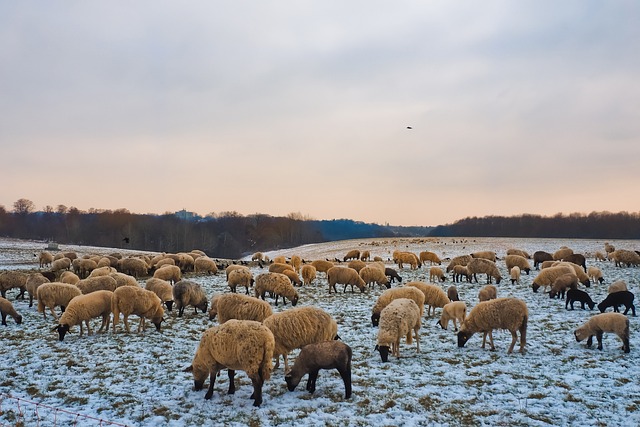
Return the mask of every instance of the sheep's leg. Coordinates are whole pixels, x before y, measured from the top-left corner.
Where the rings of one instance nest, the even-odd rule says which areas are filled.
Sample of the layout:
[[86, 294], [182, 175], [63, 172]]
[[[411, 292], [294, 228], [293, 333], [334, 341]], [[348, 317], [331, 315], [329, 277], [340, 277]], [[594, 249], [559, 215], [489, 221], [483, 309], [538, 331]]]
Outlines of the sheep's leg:
[[306, 390], [312, 393], [315, 391], [316, 387], [316, 383], [319, 372], [319, 368], [314, 370], [310, 371], [308, 375], [308, 379], [306, 387]]
[[137, 331], [138, 333], [146, 331], [145, 330], [146, 326], [145, 322], [145, 318], [141, 316], [140, 319]]
[[586, 345], [588, 348], [591, 347], [591, 346], [593, 342], [593, 335], [590, 335], [587, 340]]
[[87, 333], [88, 335], [92, 335], [92, 331], [90, 327], [90, 322], [88, 318], [87, 320], [85, 320], [86, 327], [87, 329]]
[[7, 315], [8, 314], [3, 312], [2, 314], [1, 312], [1, 319], [2, 317], [1, 323], [3, 326], [7, 326], [6, 319]]
[[128, 315], [124, 314], [123, 317], [123, 321], [125, 328], [126, 332], [129, 333], [130, 333], [130, 331], [128, 321]]
[[[517, 335], [516, 331], [511, 331], [512, 337], [512, 341], [510, 346], [507, 352], [507, 354], [511, 354], [514, 348], [517, 341]], [[521, 344], [521, 352], [522, 350], [522, 342]]]
[[228, 375], [229, 381], [228, 394], [234, 394], [235, 392], [235, 380], [234, 382], [235, 374], [235, 370], [229, 369], [228, 370]]
[[209, 387], [206, 394], [205, 393], [205, 398], [206, 400], [210, 400], [213, 394], [213, 391], [217, 374], [220, 370], [216, 367], [213, 368], [211, 372], [210, 377], [210, 382]]
[[484, 332], [483, 335], [483, 339], [481, 348], [485, 348], [486, 339], [487, 335], [487, 332]]
[[286, 353], [281, 356], [283, 356], [284, 364], [284, 371], [285, 373], [289, 372], [288, 363], [288, 358]]
[[602, 350], [603, 348], [602, 342], [603, 332], [601, 331], [597, 331], [596, 334], [596, 336], [598, 344], [597, 348], [598, 350]]
[[253, 406], [257, 407], [261, 405], [262, 401], [262, 389], [263, 381], [260, 377], [252, 376], [251, 379], [254, 390], [250, 398], [255, 400]]
[[351, 397], [352, 390], [351, 377], [351, 373], [350, 366], [345, 367], [347, 368], [337, 368], [343, 380], [345, 388], [345, 398], [348, 399]]
[[415, 334], [415, 338], [416, 342], [417, 352], [420, 353], [420, 343], [419, 328], [415, 328], [414, 330]]

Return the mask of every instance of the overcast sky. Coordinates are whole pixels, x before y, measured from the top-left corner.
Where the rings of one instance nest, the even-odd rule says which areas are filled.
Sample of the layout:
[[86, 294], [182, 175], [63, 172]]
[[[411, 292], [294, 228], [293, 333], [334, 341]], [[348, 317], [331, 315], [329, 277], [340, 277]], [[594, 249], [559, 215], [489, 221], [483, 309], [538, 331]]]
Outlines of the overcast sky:
[[473, 216], [640, 210], [640, 3], [633, 1], [201, 1], [178, 2], [150, 1], [0, 1], [0, 204], [11, 210], [19, 197], [34, 201], [37, 209], [61, 204], [85, 210], [126, 208], [135, 213], [161, 213], [186, 209], [204, 215], [213, 212], [236, 211], [244, 215], [259, 213], [282, 217], [294, 211], [316, 219], [343, 218], [396, 225], [438, 225]]

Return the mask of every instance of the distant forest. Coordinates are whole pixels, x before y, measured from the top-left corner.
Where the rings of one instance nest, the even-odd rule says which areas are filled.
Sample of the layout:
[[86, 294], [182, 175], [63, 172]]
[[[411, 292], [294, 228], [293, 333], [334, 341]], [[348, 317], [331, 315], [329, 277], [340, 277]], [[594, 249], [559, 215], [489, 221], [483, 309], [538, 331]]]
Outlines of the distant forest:
[[262, 214], [244, 216], [235, 212], [226, 212], [203, 217], [184, 211], [159, 215], [147, 214], [134, 214], [125, 209], [84, 211], [59, 205], [55, 208], [48, 206], [42, 211], [36, 211], [33, 203], [25, 198], [15, 202], [11, 211], [0, 205], [0, 236], [50, 242], [162, 252], [179, 252], [200, 249], [212, 257], [237, 259], [257, 251], [267, 251], [288, 248], [312, 243], [361, 238], [416, 237], [516, 237], [640, 239], [640, 213], [622, 213], [560, 214], [548, 217], [534, 215], [474, 217], [435, 227], [407, 227], [372, 224], [347, 219], [315, 220], [304, 218], [300, 213], [293, 213], [285, 217], [274, 217]]

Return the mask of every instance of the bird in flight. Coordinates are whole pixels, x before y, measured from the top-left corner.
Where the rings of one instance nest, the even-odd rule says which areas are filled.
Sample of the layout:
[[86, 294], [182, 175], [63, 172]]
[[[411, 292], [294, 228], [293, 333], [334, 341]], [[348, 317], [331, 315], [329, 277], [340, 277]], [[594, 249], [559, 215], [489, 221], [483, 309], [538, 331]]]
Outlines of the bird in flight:
[[412, 127], [410, 126], [405, 127], [408, 129], [412, 129]]

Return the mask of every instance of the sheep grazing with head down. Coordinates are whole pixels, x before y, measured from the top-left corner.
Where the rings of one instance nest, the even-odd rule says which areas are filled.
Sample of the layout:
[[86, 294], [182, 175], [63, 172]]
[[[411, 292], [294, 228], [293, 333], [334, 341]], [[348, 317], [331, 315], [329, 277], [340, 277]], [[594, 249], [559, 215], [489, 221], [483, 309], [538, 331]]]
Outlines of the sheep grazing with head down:
[[245, 287], [245, 291], [246, 295], [249, 295], [249, 290], [254, 284], [254, 280], [253, 275], [248, 268], [240, 268], [231, 270], [228, 274], [227, 281], [231, 292], [236, 293], [238, 285]]
[[[116, 288], [123, 286], [132, 286], [139, 287], [140, 285], [136, 279], [132, 276], [120, 272], [116, 272], [109, 275], [116, 281]], [[156, 277], [152, 279], [157, 279]]]
[[415, 286], [409, 286], [411, 282], [407, 284], [407, 286], [385, 290], [377, 299], [372, 309], [372, 314], [371, 318], [372, 322], [372, 326], [377, 327], [379, 323], [381, 312], [386, 306], [394, 300], [400, 298], [406, 298], [414, 300], [420, 309], [420, 315], [422, 316], [424, 310], [425, 294]]
[[317, 272], [322, 272], [327, 273], [330, 268], [334, 267], [334, 263], [330, 261], [324, 260], [315, 260], [310, 263], [311, 266], [315, 267]]
[[457, 265], [453, 266], [452, 271], [453, 280], [456, 284], [457, 283], [461, 282], [462, 278], [464, 277], [468, 283], [472, 280], [471, 279], [468, 268], [466, 266], [460, 265]]
[[235, 394], [235, 370], [243, 370], [251, 380], [253, 387], [253, 392], [250, 398], [254, 400], [253, 406], [259, 407], [262, 402], [262, 387], [265, 381], [269, 379], [272, 371], [272, 360], [275, 343], [274, 337], [270, 330], [262, 324], [257, 321], [232, 319], [221, 325], [207, 329], [203, 334], [191, 364], [184, 372], [192, 372], [194, 380], [194, 387], [196, 391], [202, 390], [207, 374], [210, 379], [209, 387], [204, 399], [212, 399], [216, 377], [221, 369], [228, 369], [229, 386], [228, 394]]
[[495, 263], [495, 262], [489, 260], [484, 258], [473, 258], [467, 265], [468, 272], [472, 283], [475, 279], [476, 284], [478, 281], [477, 274], [486, 274], [487, 278], [487, 283], [492, 283], [492, 279], [496, 279], [496, 284], [499, 284], [502, 278], [500, 273]]
[[[81, 280], [78, 275], [71, 271], [64, 271], [60, 276], [59, 281], [63, 283], [66, 283], [75, 285], [76, 284]], [[48, 280], [51, 281], [51, 279]]]
[[308, 378], [306, 386], [306, 390], [311, 393], [315, 392], [318, 375], [320, 369], [337, 369], [343, 380], [345, 388], [345, 398], [349, 399], [352, 393], [351, 374], [352, 349], [346, 344], [340, 341], [334, 340], [310, 344], [301, 348], [292, 368], [285, 376], [285, 380], [289, 391], [294, 391], [297, 386], [304, 375], [308, 374]]
[[24, 298], [24, 294], [26, 291], [26, 281], [29, 274], [18, 271], [12, 270], [8, 270], [0, 272], [0, 295], [4, 298], [6, 298], [6, 293], [8, 290], [16, 288], [20, 290], [19, 294], [16, 298]]
[[182, 317], [185, 307], [191, 305], [194, 309], [194, 314], [197, 314], [197, 310], [200, 309], [203, 313], [207, 313], [208, 300], [204, 291], [201, 285], [192, 281], [182, 280], [173, 286], [173, 298], [178, 310], [178, 317]]
[[565, 246], [562, 246], [562, 247], [552, 254], [553, 260], [560, 261], [566, 258], [574, 253], [572, 249]]
[[148, 274], [148, 265], [143, 259], [130, 257], [129, 258], [125, 258], [118, 261], [118, 269], [119, 271], [137, 278], [145, 276]]
[[254, 261], [262, 262], [264, 260], [264, 256], [262, 252], [257, 252], [253, 254], [251, 260]]
[[317, 271], [315, 267], [309, 264], [310, 265], [303, 265], [301, 268], [301, 272], [302, 280], [304, 285], [310, 285], [316, 279], [317, 275]]
[[586, 287], [589, 288], [590, 286], [590, 279], [584, 269], [580, 266], [574, 263], [566, 261], [557, 261], [552, 264], [552, 266], [566, 266], [571, 267], [578, 278], [578, 281]]
[[379, 268], [375, 266], [366, 266], [360, 270], [359, 274], [365, 283], [371, 287], [374, 287], [377, 283], [379, 286], [383, 286], [387, 289], [391, 288], [391, 285], [384, 271]]
[[594, 257], [596, 261], [606, 261], [606, 255], [599, 251], [597, 251], [594, 253]]
[[174, 301], [173, 298], [173, 289], [170, 283], [164, 280], [156, 278], [151, 278], [146, 281], [145, 285], [145, 289], [149, 290], [155, 293], [165, 305], [168, 311], [171, 312]]
[[462, 256], [457, 256], [452, 259], [451, 260], [446, 268], [446, 273], [450, 273], [456, 265], [467, 266], [469, 262], [473, 259], [475, 259], [470, 255], [460, 255]]
[[6, 319], [7, 316], [11, 316], [15, 320], [16, 324], [22, 324], [22, 315], [18, 314], [10, 301], [0, 296], [0, 309], [1, 323], [3, 326], [7, 326]]
[[412, 344], [412, 335], [415, 334], [417, 353], [421, 352], [419, 344], [420, 340], [419, 332], [421, 325], [421, 310], [414, 300], [406, 298], [400, 298], [392, 301], [383, 309], [380, 315], [380, 325], [377, 337], [377, 344], [375, 349], [379, 351], [383, 362], [388, 362], [388, 356], [390, 350], [392, 355], [399, 358], [400, 354], [399, 348], [401, 337], [406, 336], [407, 344]]
[[603, 350], [602, 339], [604, 332], [615, 333], [623, 342], [622, 350], [626, 353], [630, 353], [630, 346], [629, 341], [630, 337], [629, 320], [625, 315], [618, 313], [602, 313], [593, 316], [585, 323], [573, 332], [577, 342], [587, 339], [587, 347], [592, 346], [593, 336], [595, 335], [598, 342], [597, 350]]
[[516, 255], [524, 257], [526, 259], [530, 259], [532, 258], [530, 254], [529, 256], [529, 253], [523, 250], [512, 248], [511, 248], [507, 250], [506, 255]]
[[562, 259], [562, 261], [569, 262], [570, 262], [577, 265], [582, 267], [584, 272], [586, 273], [587, 271], [586, 262], [586, 258], [585, 256], [581, 254], [574, 253]]
[[583, 310], [585, 309], [585, 304], [588, 305], [590, 310], [591, 310], [595, 307], [595, 303], [588, 294], [587, 292], [581, 290], [575, 289], [568, 289], [566, 298], [565, 309], [569, 309], [568, 308], [570, 304], [572, 311], [574, 308], [574, 302], [580, 302]]
[[45, 283], [49, 283], [51, 281], [40, 273], [33, 273], [28, 275], [26, 280], [25, 285], [26, 290], [29, 295], [29, 307], [32, 307], [34, 298], [37, 297], [37, 288], [41, 285]]
[[550, 267], [542, 269], [533, 281], [532, 286], [534, 292], [537, 292], [540, 287], [545, 288], [542, 290], [546, 291], [546, 288], [552, 286], [554, 280], [564, 274], [571, 273], [575, 274], [574, 270], [570, 267], [566, 265], [560, 265], [562, 266]]
[[511, 271], [513, 267], [517, 266], [522, 271], [529, 275], [531, 267], [527, 259], [523, 256], [517, 255], [512, 254], [505, 257], [505, 262], [507, 270]]
[[447, 297], [448, 297], [450, 301], [459, 301], [459, 297], [456, 286], [451, 285], [447, 290]]
[[53, 256], [50, 252], [44, 251], [39, 254], [34, 256], [37, 256], [39, 261], [39, 268], [44, 268], [42, 267], [50, 266], [53, 261]]
[[351, 260], [359, 259], [360, 257], [360, 251], [356, 249], [355, 249], [347, 252], [343, 259], [344, 262]]
[[174, 284], [180, 281], [182, 277], [182, 272], [178, 266], [174, 265], [164, 265], [156, 270], [153, 275], [154, 278], [158, 278], [169, 282]]
[[58, 321], [58, 316], [54, 310], [55, 306], [60, 306], [63, 313], [71, 298], [82, 294], [80, 290], [77, 286], [59, 282], [52, 282], [40, 285], [37, 290], [38, 312], [43, 313], [43, 316], [46, 320], [46, 315], [45, 308], [49, 308], [54, 318]]
[[201, 256], [196, 259], [194, 263], [194, 270], [196, 273], [217, 274], [218, 270], [217, 266], [214, 260], [206, 256]]
[[275, 305], [278, 306], [278, 298], [282, 296], [283, 305], [286, 305], [286, 300], [291, 301], [292, 306], [296, 306], [300, 296], [288, 277], [284, 274], [280, 273], [269, 272], [260, 274], [255, 279], [255, 287], [254, 289], [255, 297], [264, 300], [267, 292], [268, 292], [273, 296], [275, 296]]
[[543, 251], [536, 251], [533, 256], [534, 266], [534, 268], [539, 269], [539, 265], [543, 263], [545, 261], [552, 261], [554, 260], [553, 255], [547, 252]]
[[520, 284], [521, 271], [520, 267], [516, 266], [513, 266], [510, 270], [511, 285], [512, 284]]
[[614, 261], [617, 267], [627, 267], [636, 266], [640, 265], [640, 255], [634, 251], [622, 249], [618, 249], [613, 252], [609, 253], [609, 257]]
[[262, 322], [268, 317], [273, 314], [270, 304], [261, 300], [250, 296], [239, 294], [228, 293], [226, 294], [217, 294], [212, 297], [209, 312], [209, 319], [213, 320], [218, 316], [218, 322], [221, 324], [231, 319], [246, 320], [252, 320]]
[[615, 313], [619, 311], [618, 307], [621, 305], [625, 305], [625, 310], [623, 313], [625, 316], [631, 308], [633, 316], [636, 316], [635, 307], [633, 303], [634, 299], [634, 294], [629, 291], [621, 291], [617, 292], [611, 293], [598, 305], [598, 307], [601, 313], [604, 313], [608, 307], [613, 307]]
[[458, 347], [463, 347], [468, 340], [474, 333], [483, 332], [483, 339], [482, 348], [484, 348], [487, 335], [489, 336], [489, 340], [492, 352], [495, 348], [493, 341], [492, 331], [496, 329], [505, 329], [510, 331], [512, 335], [512, 341], [507, 353], [511, 354], [518, 339], [517, 332], [520, 331], [520, 353], [525, 353], [527, 322], [528, 324], [528, 310], [524, 301], [516, 298], [500, 298], [480, 303], [473, 308], [463, 322], [458, 333]]
[[413, 281], [406, 284], [406, 286], [415, 287], [421, 291], [424, 295], [424, 305], [427, 306], [427, 316], [435, 315], [435, 309], [444, 307], [444, 305], [448, 304], [450, 301], [447, 295], [439, 286], [418, 281]]
[[128, 322], [128, 316], [132, 314], [136, 315], [140, 317], [140, 322], [138, 328], [138, 332], [143, 332], [146, 328], [146, 324], [145, 319], [149, 318], [155, 326], [157, 331], [160, 331], [164, 313], [161, 300], [154, 292], [138, 287], [128, 286], [124, 286], [116, 289], [113, 293], [111, 303], [111, 308], [113, 315], [113, 331], [115, 334], [121, 312], [123, 315], [123, 322], [127, 333], [131, 333]]
[[398, 268], [401, 269], [403, 268], [403, 264], [409, 264], [411, 269], [414, 270], [421, 267], [422, 265], [417, 255], [411, 252], [401, 251], [394, 251], [393, 255], [393, 259], [396, 264], [398, 264]]
[[76, 285], [81, 291], [84, 294], [88, 294], [100, 290], [108, 290], [113, 292], [117, 286], [116, 280], [110, 276], [99, 276], [95, 277], [89, 277], [85, 279], [79, 281]]
[[454, 301], [444, 305], [441, 317], [436, 324], [446, 330], [448, 326], [449, 321], [452, 320], [454, 325], [454, 331], [457, 331], [458, 329], [456, 321], [460, 322], [460, 325], [465, 320], [467, 307], [463, 301]]
[[371, 251], [366, 250], [361, 252], [360, 259], [362, 261], [369, 261], [371, 257], [370, 252]]
[[497, 290], [496, 286], [492, 285], [486, 285], [480, 289], [478, 295], [479, 302], [490, 301], [488, 300], [496, 299], [497, 297]]
[[332, 289], [337, 293], [336, 284], [343, 284], [344, 286], [343, 293], [346, 292], [347, 286], [351, 285], [352, 292], [354, 292], [354, 286], [358, 287], [358, 288], [362, 294], [366, 288], [366, 283], [360, 276], [356, 270], [348, 267], [337, 266], [327, 270], [327, 276], [330, 294]]
[[496, 262], [497, 256], [495, 252], [493, 251], [479, 251], [471, 254], [472, 257], [476, 259], [485, 259], [493, 262], [494, 263]]
[[587, 270], [587, 274], [590, 280], [594, 282], [595, 283], [597, 282], [601, 284], [605, 281], [604, 280], [602, 272], [598, 267], [590, 266]]
[[295, 271], [293, 266], [289, 264], [285, 263], [274, 263], [269, 266], [268, 270], [269, 272], [278, 273], [282, 273], [286, 270]]
[[573, 273], [566, 273], [556, 278], [553, 283], [551, 289], [549, 293], [550, 298], [555, 298], [556, 296], [564, 300], [566, 291], [570, 289], [578, 289], [578, 277]]
[[446, 276], [442, 269], [438, 267], [432, 266], [429, 271], [429, 281], [432, 282], [437, 282], [438, 280], [442, 282], [446, 281]]
[[294, 269], [295, 272], [299, 274], [300, 270], [302, 263], [302, 258], [298, 255], [292, 255], [290, 260], [290, 264]]
[[402, 278], [395, 269], [387, 267], [385, 269], [385, 274], [388, 278], [390, 283], [394, 283], [397, 280], [399, 284], [400, 283], [402, 282]]
[[53, 330], [58, 332], [60, 341], [63, 341], [64, 337], [71, 327], [76, 325], [80, 325], [80, 336], [84, 335], [82, 324], [84, 322], [86, 326], [88, 335], [93, 334], [90, 325], [90, 320], [97, 317], [102, 317], [102, 322], [99, 331], [108, 330], [110, 317], [112, 312], [111, 304], [113, 292], [106, 290], [99, 290], [89, 294], [76, 296], [69, 303], [65, 311], [58, 320], [58, 324]]
[[358, 259], [357, 260], [353, 260], [348, 262], [347, 267], [355, 269], [359, 273], [361, 269], [367, 266], [367, 265], [365, 262]]
[[302, 281], [299, 276], [297, 272], [292, 270], [284, 270], [282, 274], [286, 275], [290, 280], [293, 286], [302, 286]]
[[441, 265], [442, 262], [438, 255], [433, 252], [429, 251], [424, 251], [419, 253], [419, 259], [424, 265], [428, 260], [430, 264], [430, 266], [434, 264], [434, 263], [440, 265]]

